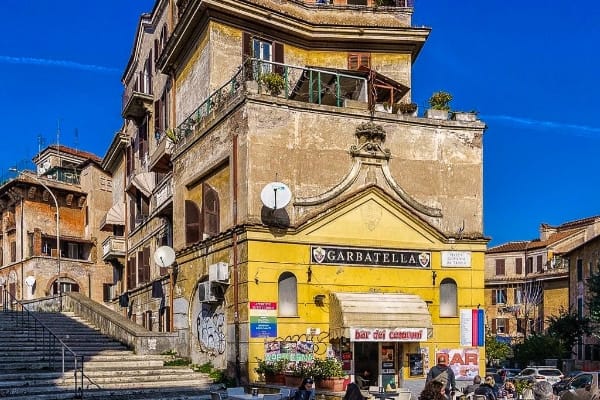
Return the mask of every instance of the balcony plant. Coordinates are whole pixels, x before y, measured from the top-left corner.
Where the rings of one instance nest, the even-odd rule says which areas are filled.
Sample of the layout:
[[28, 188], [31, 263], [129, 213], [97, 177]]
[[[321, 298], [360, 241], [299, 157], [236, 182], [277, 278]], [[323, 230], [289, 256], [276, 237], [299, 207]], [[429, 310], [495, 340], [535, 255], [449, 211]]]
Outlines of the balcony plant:
[[450, 108], [449, 104], [453, 97], [450, 93], [443, 91], [437, 91], [439, 92], [434, 92], [428, 101], [430, 108], [427, 110], [426, 115], [429, 118], [438, 119], [442, 119], [447, 120]]
[[393, 105], [393, 113], [397, 113], [399, 112], [404, 115], [411, 115], [416, 116], [417, 111], [418, 107], [416, 103], [398, 103]]
[[272, 72], [268, 72], [261, 75], [259, 79], [259, 83], [265, 86], [269, 93], [274, 96], [278, 96], [281, 93], [285, 86], [285, 80], [280, 74]]

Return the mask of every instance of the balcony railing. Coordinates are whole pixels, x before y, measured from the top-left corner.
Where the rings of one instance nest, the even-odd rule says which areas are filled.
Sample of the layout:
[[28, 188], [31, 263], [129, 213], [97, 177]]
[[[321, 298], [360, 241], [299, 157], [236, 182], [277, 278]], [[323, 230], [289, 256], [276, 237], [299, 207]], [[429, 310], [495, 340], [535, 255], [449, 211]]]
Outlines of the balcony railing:
[[201, 124], [207, 116], [229, 104], [243, 92], [245, 82], [250, 81], [256, 82], [259, 93], [267, 93], [287, 99], [316, 104], [343, 107], [346, 100], [351, 100], [368, 103], [367, 92], [368, 80], [357, 71], [357, 75], [348, 74], [322, 68], [294, 66], [285, 64], [250, 58], [243, 64], [229, 81], [208, 96], [206, 100], [176, 128], [175, 135], [176, 149], [183, 145], [188, 137], [194, 133], [195, 127]]
[[102, 245], [103, 247], [103, 260], [108, 260], [106, 259], [112, 258], [121, 257], [125, 255], [125, 241], [124, 237], [120, 236], [119, 237], [115, 236], [110, 236], [106, 239], [105, 239]]
[[172, 199], [173, 189], [173, 182], [172, 177], [169, 176], [168, 178], [164, 179], [162, 183], [157, 187], [152, 196], [151, 201], [151, 209], [153, 213], [160, 209], [164, 205], [170, 200]]

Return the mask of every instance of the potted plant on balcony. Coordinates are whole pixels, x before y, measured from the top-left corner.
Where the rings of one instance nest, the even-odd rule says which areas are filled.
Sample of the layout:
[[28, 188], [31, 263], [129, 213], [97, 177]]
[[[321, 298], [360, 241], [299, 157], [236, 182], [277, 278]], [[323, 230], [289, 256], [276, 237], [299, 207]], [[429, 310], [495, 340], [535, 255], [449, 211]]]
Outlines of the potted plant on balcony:
[[277, 96], [281, 93], [285, 86], [285, 81], [283, 77], [279, 74], [274, 72], [268, 72], [261, 75], [259, 79], [259, 84], [265, 87], [269, 93], [273, 96]]
[[417, 104], [412, 102], [410, 103], [398, 103], [393, 105], [393, 113], [398, 113], [398, 112], [404, 115], [406, 115], [417, 116], [417, 112], [418, 108]]
[[443, 91], [439, 91], [433, 93], [429, 100], [428, 100], [430, 107], [426, 112], [426, 116], [427, 118], [447, 120], [450, 108], [449, 104], [453, 97], [450, 93]]
[[258, 364], [256, 368], [254, 369], [256, 373], [264, 377], [265, 383], [280, 384], [282, 385], [285, 384], [285, 378], [283, 372], [286, 364], [284, 360], [272, 361], [267, 361], [257, 358], [256, 359]]
[[336, 358], [326, 358], [324, 359], [315, 359], [313, 367], [313, 376], [316, 382], [316, 386], [320, 389], [336, 392], [340, 392], [344, 390], [344, 385], [346, 374], [342, 367], [341, 361]]

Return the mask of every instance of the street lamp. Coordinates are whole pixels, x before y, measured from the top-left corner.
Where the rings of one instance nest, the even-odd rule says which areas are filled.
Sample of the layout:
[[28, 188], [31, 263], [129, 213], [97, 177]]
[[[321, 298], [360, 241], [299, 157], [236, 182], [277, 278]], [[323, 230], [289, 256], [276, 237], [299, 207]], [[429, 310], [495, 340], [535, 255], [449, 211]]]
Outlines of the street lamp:
[[[59, 300], [59, 311], [62, 312], [62, 290], [60, 277], [61, 273], [61, 261], [60, 240], [59, 207], [57, 199], [54, 194], [46, 184], [42, 182], [39, 176], [32, 174], [27, 171], [22, 171], [18, 172], [16, 168], [10, 168], [9, 170], [31, 178], [35, 180], [39, 184], [46, 189], [51, 196], [55, 204], [56, 210], [56, 235], [57, 257], [57, 262], [58, 276], [57, 281]], [[23, 246], [23, 243], [20, 244]]]

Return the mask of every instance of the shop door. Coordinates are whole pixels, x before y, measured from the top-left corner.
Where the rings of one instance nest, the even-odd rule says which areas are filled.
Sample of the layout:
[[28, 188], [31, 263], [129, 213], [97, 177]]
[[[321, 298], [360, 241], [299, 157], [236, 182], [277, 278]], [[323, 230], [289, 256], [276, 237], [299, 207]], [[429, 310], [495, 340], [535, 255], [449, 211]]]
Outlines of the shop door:
[[355, 376], [360, 376], [368, 381], [369, 386], [379, 386], [379, 342], [355, 342], [354, 345], [355, 358], [354, 371]]

